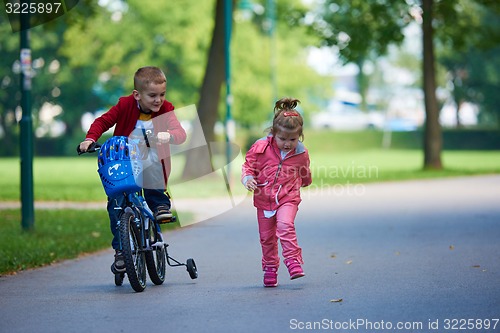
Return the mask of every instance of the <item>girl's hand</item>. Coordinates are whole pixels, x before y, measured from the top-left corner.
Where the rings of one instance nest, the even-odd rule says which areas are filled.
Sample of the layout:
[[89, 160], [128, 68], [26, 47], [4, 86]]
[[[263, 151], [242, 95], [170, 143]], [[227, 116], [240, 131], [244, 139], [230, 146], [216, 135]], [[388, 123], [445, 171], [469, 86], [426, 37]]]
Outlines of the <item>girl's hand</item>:
[[246, 189], [250, 191], [254, 191], [257, 187], [257, 183], [255, 179], [254, 178], [250, 178], [246, 183], [245, 185]]

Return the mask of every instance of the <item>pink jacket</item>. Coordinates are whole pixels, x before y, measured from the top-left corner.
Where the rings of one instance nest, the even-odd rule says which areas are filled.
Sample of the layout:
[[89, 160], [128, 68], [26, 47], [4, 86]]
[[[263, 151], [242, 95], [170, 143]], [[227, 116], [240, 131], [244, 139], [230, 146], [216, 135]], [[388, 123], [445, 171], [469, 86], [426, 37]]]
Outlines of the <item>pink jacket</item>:
[[260, 209], [272, 211], [286, 203], [292, 203], [297, 205], [301, 202], [300, 193], [300, 187], [304, 187], [310, 185], [312, 181], [310, 169], [310, 161], [308, 152], [302, 142], [299, 143], [295, 150], [290, 152], [282, 161], [280, 151], [275, 142], [274, 138], [270, 135], [255, 142], [246, 154], [245, 162], [242, 167], [242, 182], [246, 182], [249, 177], [253, 177], [257, 182], [258, 187], [254, 192], [254, 206]]

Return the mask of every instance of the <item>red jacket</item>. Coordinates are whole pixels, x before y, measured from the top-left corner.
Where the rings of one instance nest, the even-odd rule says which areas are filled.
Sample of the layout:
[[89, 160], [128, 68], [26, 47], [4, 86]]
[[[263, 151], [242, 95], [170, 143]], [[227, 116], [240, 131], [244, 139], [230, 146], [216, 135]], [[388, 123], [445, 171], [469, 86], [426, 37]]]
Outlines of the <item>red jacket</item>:
[[245, 162], [242, 167], [242, 181], [249, 176], [253, 177], [257, 182], [257, 188], [254, 192], [254, 206], [260, 209], [272, 211], [286, 203], [292, 203], [297, 205], [301, 202], [300, 193], [300, 187], [304, 187], [310, 185], [312, 181], [310, 169], [310, 161], [308, 152], [301, 141], [294, 151], [288, 153], [286, 157], [282, 160], [280, 151], [272, 135], [255, 142], [246, 154]]
[[[85, 138], [96, 141], [108, 130], [115, 125], [113, 136], [130, 136], [135, 127], [140, 115], [140, 110], [137, 102], [132, 94], [125, 97], [121, 97], [116, 105], [107, 112], [95, 120], [90, 127]], [[171, 135], [171, 143], [176, 144], [181, 144], [185, 142], [186, 138], [186, 133], [173, 111], [174, 107], [169, 101], [165, 100], [159, 112], [152, 112], [152, 119], [155, 133], [168, 131]], [[171, 164], [169, 144], [163, 144], [158, 146], [158, 154], [164, 165], [167, 176], [170, 172]]]

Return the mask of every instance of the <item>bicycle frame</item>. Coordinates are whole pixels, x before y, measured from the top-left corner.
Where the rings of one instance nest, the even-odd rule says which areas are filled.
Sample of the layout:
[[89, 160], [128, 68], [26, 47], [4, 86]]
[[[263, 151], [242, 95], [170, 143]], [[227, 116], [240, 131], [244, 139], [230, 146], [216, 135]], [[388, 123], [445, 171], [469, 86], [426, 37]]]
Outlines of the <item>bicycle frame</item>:
[[[124, 212], [130, 210], [136, 217], [137, 228], [140, 230], [140, 236], [142, 244], [142, 248], [137, 251], [151, 251], [153, 246], [165, 246], [166, 259], [167, 263], [170, 267], [185, 266], [187, 265], [178, 261], [169, 255], [167, 249], [169, 245], [165, 243], [163, 239], [159, 240], [159, 235], [155, 232], [153, 244], [152, 244], [144, 231], [149, 229], [149, 223], [156, 223], [151, 209], [148, 207], [144, 197], [141, 194], [135, 193], [124, 194], [126, 199], [123, 209]], [[153, 230], [155, 230], [155, 231], [162, 230], [159, 226]], [[140, 216], [136, 214], [137, 210]], [[138, 209], [134, 212], [134, 208]]]
[[[109, 200], [121, 196], [124, 200], [113, 209], [121, 210], [117, 223], [120, 235], [119, 239], [125, 262], [126, 271], [117, 271], [113, 263], [111, 270], [115, 277], [115, 284], [121, 287], [125, 274], [127, 274], [131, 285], [135, 291], [140, 292], [146, 288], [146, 269], [152, 282], [158, 286], [165, 281], [165, 266], [185, 266], [191, 279], [196, 279], [198, 275], [194, 259], [188, 258], [184, 264], [169, 256], [166, 244], [161, 233], [160, 223], [157, 222], [143, 195], [143, 190], [135, 181], [131, 181], [131, 175], [142, 170], [133, 167], [129, 164], [125, 164], [124, 169], [119, 173], [110, 173], [111, 169], [117, 170], [121, 167], [120, 161], [130, 161], [132, 155], [129, 155], [128, 142], [124, 146], [122, 136], [115, 141], [111, 141], [111, 149], [107, 141], [104, 145], [104, 151], [119, 150], [118, 155], [112, 157], [108, 161], [109, 155], [104, 154], [98, 159], [99, 167], [98, 171], [104, 188]], [[76, 150], [78, 154], [89, 153], [94, 153], [101, 150], [101, 145], [95, 142], [90, 145], [86, 151], [81, 151], [78, 145]], [[175, 222], [175, 217], [172, 217], [168, 222]], [[125, 178], [120, 178], [115, 175], [125, 175]], [[107, 170], [107, 173], [101, 171], [101, 169]]]

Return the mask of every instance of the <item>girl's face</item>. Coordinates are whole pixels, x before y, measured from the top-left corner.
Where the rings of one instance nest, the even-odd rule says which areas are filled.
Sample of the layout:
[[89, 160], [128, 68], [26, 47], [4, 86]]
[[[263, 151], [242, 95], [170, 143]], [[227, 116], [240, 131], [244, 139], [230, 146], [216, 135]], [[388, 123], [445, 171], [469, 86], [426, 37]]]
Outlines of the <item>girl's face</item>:
[[166, 90], [166, 82], [161, 84], [150, 84], [144, 89], [140, 91], [136, 90], [133, 91], [134, 98], [138, 101], [143, 111], [147, 113], [152, 112], [159, 112], [160, 108], [165, 100]]
[[280, 128], [274, 136], [278, 147], [281, 150], [288, 153], [289, 151], [293, 150], [297, 147], [299, 140], [300, 135], [299, 131], [292, 131], [282, 128]]

